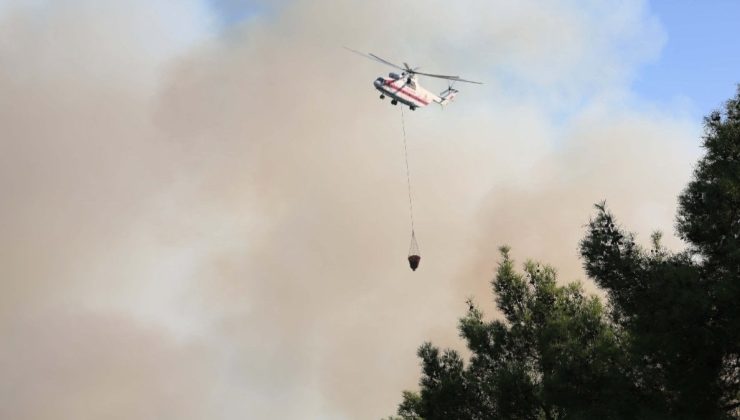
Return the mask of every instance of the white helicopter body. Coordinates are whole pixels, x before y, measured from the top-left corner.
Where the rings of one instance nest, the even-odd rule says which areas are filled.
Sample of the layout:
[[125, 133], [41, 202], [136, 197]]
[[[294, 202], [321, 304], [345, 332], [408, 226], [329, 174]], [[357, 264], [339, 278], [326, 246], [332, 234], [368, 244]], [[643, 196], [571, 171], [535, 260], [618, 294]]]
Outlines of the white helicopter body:
[[[478, 84], [483, 83], [463, 79], [458, 76], [453, 76], [425, 73], [418, 71], [419, 67], [413, 68], [404, 62], [402, 67], [379, 57], [373, 53], [366, 54], [345, 47], [347, 50], [395, 68], [402, 71], [402, 73], [389, 73], [388, 77], [378, 77], [373, 83], [375, 88], [381, 93], [380, 100], [390, 96], [392, 105], [400, 103], [406, 105], [412, 110], [421, 107], [425, 107], [433, 102], [444, 106], [454, 99], [458, 91], [452, 88], [452, 82], [464, 82]], [[419, 83], [417, 75], [421, 75], [448, 80], [449, 84], [448, 89], [437, 95], [422, 87]]]
[[420, 107], [424, 107], [434, 102], [443, 106], [452, 101], [458, 92], [450, 87], [439, 95], [433, 93], [420, 85], [417, 78], [413, 75], [391, 73], [386, 77], [378, 77], [374, 82], [374, 86], [381, 93], [380, 98], [383, 99], [387, 96], [391, 98], [391, 101], [394, 105], [398, 102], [405, 104], [412, 110]]

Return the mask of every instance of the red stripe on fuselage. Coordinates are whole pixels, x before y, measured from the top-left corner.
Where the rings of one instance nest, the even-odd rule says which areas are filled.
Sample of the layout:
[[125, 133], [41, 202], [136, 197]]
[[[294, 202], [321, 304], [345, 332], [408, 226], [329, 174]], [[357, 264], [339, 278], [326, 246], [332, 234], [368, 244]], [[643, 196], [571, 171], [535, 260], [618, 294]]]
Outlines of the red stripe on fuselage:
[[386, 80], [384, 85], [388, 87], [393, 88], [393, 91], [388, 93], [396, 94], [400, 92], [418, 101], [423, 105], [427, 105], [431, 102], [425, 100], [422, 98], [408, 91], [403, 85], [400, 89], [392, 84], [396, 80]]

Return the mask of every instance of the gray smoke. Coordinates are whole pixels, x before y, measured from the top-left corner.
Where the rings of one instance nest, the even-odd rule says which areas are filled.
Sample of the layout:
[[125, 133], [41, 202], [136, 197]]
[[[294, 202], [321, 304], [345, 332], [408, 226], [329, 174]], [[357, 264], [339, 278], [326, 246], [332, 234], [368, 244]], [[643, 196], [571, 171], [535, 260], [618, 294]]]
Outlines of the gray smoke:
[[[455, 326], [471, 294], [495, 317], [488, 283], [497, 260], [496, 246], [511, 244], [518, 259], [537, 258], [561, 268], [563, 280], [584, 279], [575, 248], [595, 202], [604, 199], [644, 240], [655, 227], [671, 233], [676, 196], [687, 180], [697, 153], [698, 125], [676, 109], [656, 110], [630, 93], [629, 85], [641, 65], [656, 57], [666, 37], [643, 1], [603, 2], [471, 1], [456, 8], [443, 1], [381, 2], [290, 1], [266, 5], [267, 11], [228, 28], [220, 27], [213, 12], [201, 1], [109, 2], [74, 0], [63, 5], [45, 1], [0, 3], [0, 195], [0, 338], [0, 376], [0, 417], [17, 419], [90, 418], [375, 418], [394, 413], [402, 389], [414, 388], [419, 374], [414, 350], [425, 340], [461, 348]], [[422, 252], [421, 268], [412, 274], [405, 261], [410, 233], [400, 110], [377, 100], [370, 81], [389, 70], [344, 51], [343, 44], [391, 59], [487, 82], [483, 87], [463, 86], [457, 102], [444, 110], [433, 108], [405, 113], [416, 225]], [[446, 84], [424, 79], [431, 89], [442, 91]]]

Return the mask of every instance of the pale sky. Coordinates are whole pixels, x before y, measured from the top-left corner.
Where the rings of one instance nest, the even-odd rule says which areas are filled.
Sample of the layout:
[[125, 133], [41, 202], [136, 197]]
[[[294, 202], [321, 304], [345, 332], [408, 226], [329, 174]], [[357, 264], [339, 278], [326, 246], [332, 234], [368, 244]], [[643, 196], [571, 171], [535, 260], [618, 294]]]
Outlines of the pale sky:
[[[677, 249], [683, 245], [672, 235], [676, 201], [700, 153], [701, 117], [733, 95], [740, 70], [736, 3], [721, 1], [701, 11], [701, 2], [480, 0], [452, 3], [438, 0], [386, 1], [285, 0], [272, 2], [228, 0], [0, 1], [0, 357], [0, 419], [375, 419], [394, 414], [403, 389], [415, 389], [420, 374], [415, 349], [425, 340], [463, 350], [455, 328], [470, 296], [492, 317], [497, 316], [489, 286], [501, 244], [510, 244], [519, 263], [530, 257], [557, 267], [562, 281], [581, 280], [589, 291], [598, 292], [582, 272], [576, 250], [594, 203], [605, 199], [623, 224], [646, 244], [653, 229], [664, 230], [668, 245]], [[389, 69], [345, 51], [343, 45], [440, 73], [450, 73], [485, 82], [483, 86], [465, 86], [449, 108], [430, 107], [405, 114], [417, 234], [422, 256], [420, 270], [411, 273], [405, 260], [410, 235], [400, 109], [378, 99], [371, 81]], [[440, 92], [445, 84], [424, 79], [425, 86]]]

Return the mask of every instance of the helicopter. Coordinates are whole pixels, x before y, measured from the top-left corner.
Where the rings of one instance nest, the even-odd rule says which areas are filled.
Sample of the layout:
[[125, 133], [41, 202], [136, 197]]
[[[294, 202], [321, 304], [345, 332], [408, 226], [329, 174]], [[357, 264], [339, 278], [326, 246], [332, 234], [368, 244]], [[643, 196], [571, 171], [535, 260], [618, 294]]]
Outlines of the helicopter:
[[[459, 91], [452, 87], [453, 82], [463, 82], [477, 84], [483, 83], [464, 79], [457, 76], [431, 74], [418, 71], [420, 67], [410, 67], [405, 61], [402, 67], [371, 53], [367, 54], [345, 47], [345, 49], [362, 56], [389, 66], [401, 71], [401, 73], [392, 72], [386, 77], [379, 77], [374, 80], [373, 85], [380, 93], [380, 99], [391, 98], [391, 104], [396, 106], [399, 102], [409, 107], [413, 111], [420, 107], [425, 107], [433, 102], [445, 106], [453, 100]], [[418, 75], [449, 80], [448, 88], [444, 91], [437, 95], [422, 87], [418, 80]]]

